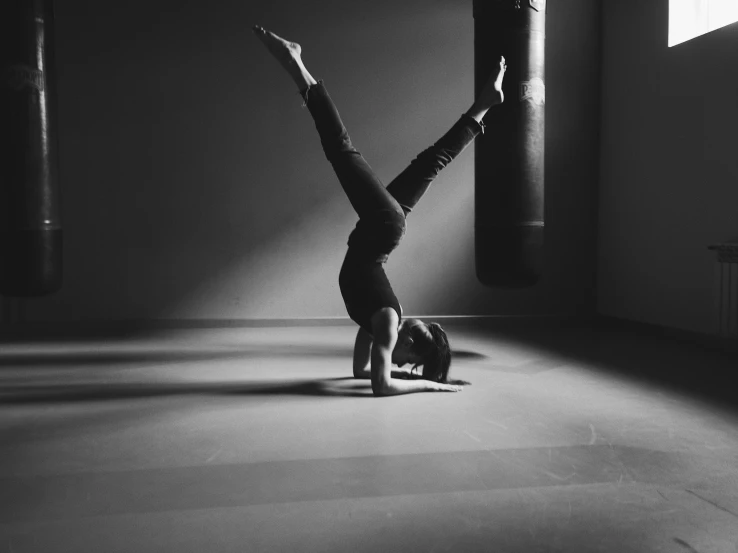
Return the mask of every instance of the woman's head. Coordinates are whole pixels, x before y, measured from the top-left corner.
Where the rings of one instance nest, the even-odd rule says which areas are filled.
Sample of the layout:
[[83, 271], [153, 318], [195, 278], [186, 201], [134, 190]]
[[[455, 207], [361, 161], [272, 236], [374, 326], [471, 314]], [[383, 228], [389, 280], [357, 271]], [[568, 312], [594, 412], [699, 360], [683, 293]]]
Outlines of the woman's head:
[[406, 360], [417, 366], [422, 365], [422, 375], [424, 379], [445, 383], [449, 372], [452, 355], [447, 336], [442, 327], [436, 323], [425, 323], [417, 319], [405, 319], [402, 324], [398, 341], [407, 347], [409, 354]]

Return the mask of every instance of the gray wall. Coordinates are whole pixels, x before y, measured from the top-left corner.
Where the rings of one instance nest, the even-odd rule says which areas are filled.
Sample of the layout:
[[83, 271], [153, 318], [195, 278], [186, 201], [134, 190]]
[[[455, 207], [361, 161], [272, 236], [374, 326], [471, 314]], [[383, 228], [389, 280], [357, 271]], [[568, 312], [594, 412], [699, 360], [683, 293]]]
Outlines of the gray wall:
[[598, 309], [601, 314], [707, 334], [716, 328], [716, 262], [707, 245], [738, 237], [738, 95], [738, 25], [732, 25], [668, 49], [668, 0], [621, 0], [603, 3], [603, 83], [600, 191]]
[[[312, 122], [291, 83], [248, 30], [257, 22], [303, 44], [305, 64], [328, 85], [356, 144], [383, 180], [388, 181], [415, 155], [442, 134], [471, 103], [473, 95], [473, 23], [471, 0], [274, 1], [250, 2], [68, 0], [57, 5], [61, 163], [66, 250], [64, 290], [52, 297], [22, 302], [22, 317], [30, 321], [149, 319], [346, 317], [337, 284], [337, 275], [355, 217], [319, 147]], [[598, 172], [599, 64], [599, 1], [563, 0], [550, 3], [547, 26], [547, 268], [542, 284], [524, 291], [490, 290], [477, 283], [473, 267], [473, 147], [446, 169], [410, 219], [407, 237], [388, 263], [388, 272], [408, 315], [505, 315], [590, 313], [595, 307], [596, 188]]]

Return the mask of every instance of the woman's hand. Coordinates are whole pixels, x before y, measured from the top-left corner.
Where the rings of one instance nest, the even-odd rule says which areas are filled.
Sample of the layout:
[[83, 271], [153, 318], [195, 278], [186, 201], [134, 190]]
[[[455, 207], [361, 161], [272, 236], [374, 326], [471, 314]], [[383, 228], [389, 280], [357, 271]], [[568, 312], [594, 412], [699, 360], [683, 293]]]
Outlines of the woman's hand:
[[434, 383], [434, 391], [447, 392], [459, 392], [463, 390], [463, 386], [455, 385], [440, 383]]

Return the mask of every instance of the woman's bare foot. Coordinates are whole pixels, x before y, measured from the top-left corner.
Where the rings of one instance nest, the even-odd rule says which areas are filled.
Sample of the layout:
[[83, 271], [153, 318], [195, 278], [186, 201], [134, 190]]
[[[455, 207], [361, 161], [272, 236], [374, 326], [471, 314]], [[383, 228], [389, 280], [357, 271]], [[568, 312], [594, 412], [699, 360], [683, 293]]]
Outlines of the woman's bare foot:
[[317, 83], [304, 66], [301, 56], [302, 50], [301, 46], [297, 43], [288, 41], [269, 31], [256, 24], [252, 30], [273, 56], [288, 73], [300, 90]]
[[505, 61], [504, 57], [501, 57], [499, 64], [491, 74], [480, 95], [481, 100], [488, 103], [491, 107], [495, 105], [503, 103], [504, 99], [504, 94], [502, 88], [503, 79], [507, 67]]
[[504, 57], [500, 57], [499, 65], [494, 68], [487, 81], [472, 107], [467, 113], [476, 120], [480, 122], [488, 110], [494, 106], [503, 103], [504, 99], [504, 94], [502, 88], [503, 79], [507, 66], [506, 66]]

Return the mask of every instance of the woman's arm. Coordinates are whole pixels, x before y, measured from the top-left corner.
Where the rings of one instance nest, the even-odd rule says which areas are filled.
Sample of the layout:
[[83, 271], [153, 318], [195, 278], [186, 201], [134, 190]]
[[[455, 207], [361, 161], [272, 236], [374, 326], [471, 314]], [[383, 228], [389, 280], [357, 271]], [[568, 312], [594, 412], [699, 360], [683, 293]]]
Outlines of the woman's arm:
[[354, 347], [353, 362], [353, 374], [355, 378], [363, 378], [368, 379], [371, 377], [370, 364], [371, 353], [373, 338], [367, 331], [360, 327], [357, 333]]
[[403, 380], [392, 378], [392, 352], [397, 340], [397, 330], [399, 322], [399, 318], [395, 310], [391, 308], [383, 308], [372, 316], [372, 326], [374, 333], [374, 339], [371, 349], [371, 373], [372, 389], [375, 396], [383, 396], [432, 391], [461, 391], [462, 387], [423, 380]]

